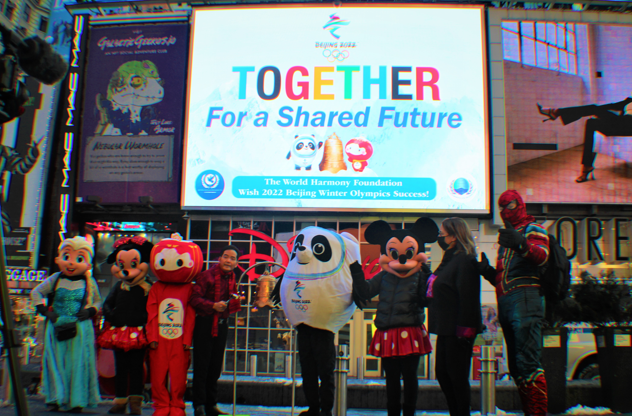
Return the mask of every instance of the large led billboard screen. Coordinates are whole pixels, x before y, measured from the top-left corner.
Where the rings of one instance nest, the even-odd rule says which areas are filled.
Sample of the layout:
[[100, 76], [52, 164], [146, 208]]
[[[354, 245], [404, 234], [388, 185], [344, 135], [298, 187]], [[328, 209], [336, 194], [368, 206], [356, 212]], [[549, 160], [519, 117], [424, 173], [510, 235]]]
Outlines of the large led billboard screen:
[[85, 84], [84, 111], [82, 119], [82, 144], [77, 195], [81, 198], [98, 195], [103, 203], [138, 203], [140, 197], [150, 197], [156, 203], [174, 203], [178, 201], [181, 180], [179, 165], [182, 134], [187, 45], [189, 28], [187, 24], [173, 23], [169, 24], [141, 24], [95, 27], [91, 29], [86, 75], [90, 81]]
[[401, 6], [372, 5], [347, 7], [319, 6], [279, 6], [208, 8], [195, 9], [191, 41], [182, 204], [185, 208], [290, 209], [456, 212], [489, 213], [489, 154], [486, 54], [483, 7]]
[[502, 21], [507, 139], [508, 185], [524, 194], [530, 203], [570, 203], [615, 204], [632, 202], [632, 103], [632, 78], [629, 73], [632, 66], [632, 26], [628, 25], [533, 21], [508, 21]]

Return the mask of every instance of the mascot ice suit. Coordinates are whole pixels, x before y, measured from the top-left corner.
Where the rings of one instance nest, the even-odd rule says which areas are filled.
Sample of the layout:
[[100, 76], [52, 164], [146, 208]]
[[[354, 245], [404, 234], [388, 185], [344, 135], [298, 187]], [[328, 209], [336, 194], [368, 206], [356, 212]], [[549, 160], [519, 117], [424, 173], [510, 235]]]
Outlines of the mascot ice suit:
[[334, 399], [335, 335], [350, 318], [355, 310], [352, 293], [353, 282], [349, 266], [360, 259], [360, 248], [357, 239], [348, 233], [339, 234], [319, 227], [307, 227], [300, 232], [294, 241], [287, 270], [277, 286], [285, 313], [289, 321], [298, 331], [297, 341], [300, 361], [302, 369], [303, 389], [310, 409], [301, 413], [302, 416], [331, 416]]
[[154, 416], [185, 416], [184, 396], [187, 382], [187, 372], [190, 362], [190, 351], [195, 320], [195, 312], [189, 304], [190, 295], [193, 287], [192, 280], [202, 269], [202, 254], [199, 246], [190, 241], [183, 241], [178, 234], [174, 234], [171, 239], [164, 239], [154, 246], [151, 253], [150, 266], [158, 280], [151, 288], [147, 302], [148, 322], [146, 327], [148, 342], [150, 343], [151, 381]]

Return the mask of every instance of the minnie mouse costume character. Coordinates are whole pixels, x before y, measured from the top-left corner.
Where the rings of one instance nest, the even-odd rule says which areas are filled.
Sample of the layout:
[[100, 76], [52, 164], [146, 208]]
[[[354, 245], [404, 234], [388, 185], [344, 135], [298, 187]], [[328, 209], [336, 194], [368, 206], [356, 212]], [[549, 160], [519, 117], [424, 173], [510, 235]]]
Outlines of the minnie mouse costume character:
[[[386, 377], [387, 403], [388, 416], [400, 415], [403, 408], [403, 416], [414, 416], [418, 390], [417, 371], [421, 355], [429, 354], [432, 350], [428, 334], [424, 325], [425, 290], [427, 277], [430, 271], [425, 264], [428, 259], [424, 252], [424, 244], [436, 242], [438, 234], [438, 228], [434, 221], [425, 217], [417, 219], [412, 229], [393, 230], [387, 222], [380, 220], [369, 225], [365, 231], [365, 240], [371, 244], [380, 244], [381, 252], [379, 263], [383, 271], [367, 281], [358, 271], [362, 267], [358, 264], [351, 264], [354, 289], [360, 299], [367, 300], [379, 295], [376, 317], [374, 322], [377, 329], [373, 337], [369, 352], [373, 356], [380, 357]], [[404, 403], [400, 403], [401, 392], [400, 377], [404, 378]]]
[[130, 414], [140, 415], [143, 397], [144, 373], [143, 364], [148, 343], [144, 328], [147, 323], [147, 302], [151, 284], [148, 279], [150, 256], [153, 244], [141, 236], [120, 238], [113, 245], [114, 251], [107, 257], [107, 263], [112, 265], [111, 272], [118, 280], [108, 295], [102, 307], [106, 324], [97, 341], [102, 348], [113, 349], [115, 358], [115, 394], [114, 405], [107, 411], [112, 414], [125, 414], [128, 402]]
[[163, 239], [151, 250], [150, 268], [158, 280], [151, 288], [147, 305], [148, 323], [146, 327], [150, 350], [150, 370], [154, 416], [185, 416], [184, 396], [187, 382], [187, 373], [190, 363], [190, 350], [195, 322], [195, 312], [189, 301], [193, 287], [192, 280], [202, 269], [202, 256], [201, 249], [194, 242], [182, 240], [179, 234], [173, 234], [171, 239]]

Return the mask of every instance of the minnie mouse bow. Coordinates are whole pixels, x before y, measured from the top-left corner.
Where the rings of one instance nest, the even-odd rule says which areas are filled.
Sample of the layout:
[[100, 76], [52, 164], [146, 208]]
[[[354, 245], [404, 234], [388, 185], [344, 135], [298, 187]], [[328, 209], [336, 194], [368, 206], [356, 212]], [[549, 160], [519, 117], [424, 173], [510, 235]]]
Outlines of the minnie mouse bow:
[[121, 238], [118, 240], [113, 244], [113, 248], [115, 249], [125, 244], [131, 244], [142, 245], [146, 242], [149, 241], [145, 238], [140, 236], [136, 236], [132, 237], [125, 237]]

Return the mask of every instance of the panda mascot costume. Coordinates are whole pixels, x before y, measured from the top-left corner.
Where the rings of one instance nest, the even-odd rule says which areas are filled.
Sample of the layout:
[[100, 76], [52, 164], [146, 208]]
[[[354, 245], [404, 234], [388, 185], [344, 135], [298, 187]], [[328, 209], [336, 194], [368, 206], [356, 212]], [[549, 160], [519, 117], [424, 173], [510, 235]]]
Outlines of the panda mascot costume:
[[354, 263], [362, 270], [358, 262], [360, 258], [360, 248], [357, 239], [348, 233], [338, 233], [318, 227], [309, 226], [301, 231], [294, 241], [289, 263], [283, 278], [278, 281], [272, 297], [278, 302], [279, 296], [287, 318], [298, 333], [297, 339], [299, 356], [302, 370], [303, 388], [309, 408], [298, 416], [331, 416], [334, 402], [335, 335], [350, 318], [355, 310], [352, 292], [353, 282], [350, 266]]

